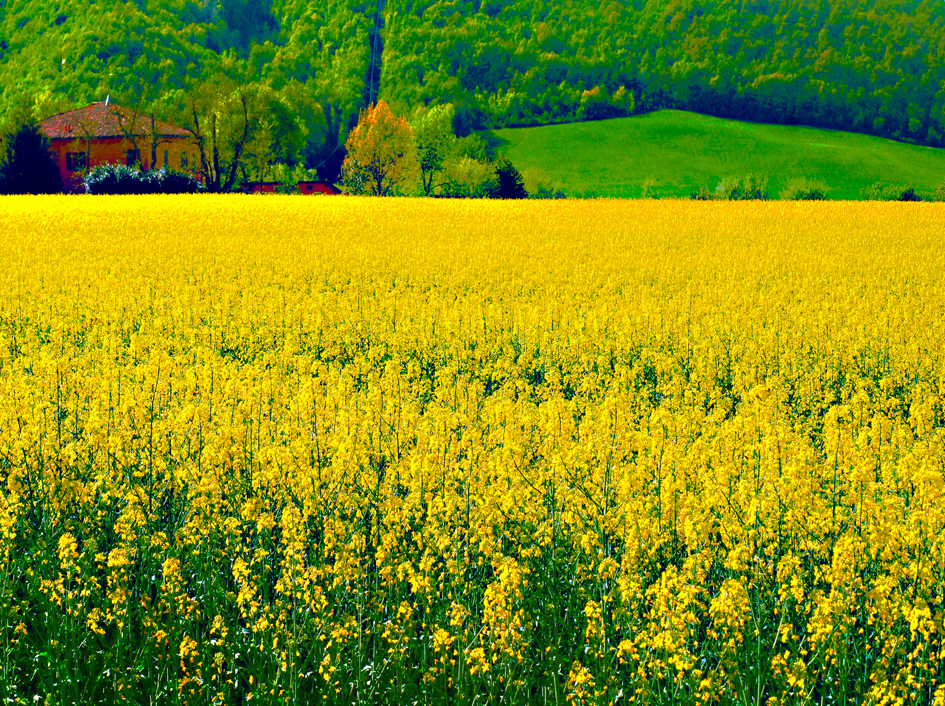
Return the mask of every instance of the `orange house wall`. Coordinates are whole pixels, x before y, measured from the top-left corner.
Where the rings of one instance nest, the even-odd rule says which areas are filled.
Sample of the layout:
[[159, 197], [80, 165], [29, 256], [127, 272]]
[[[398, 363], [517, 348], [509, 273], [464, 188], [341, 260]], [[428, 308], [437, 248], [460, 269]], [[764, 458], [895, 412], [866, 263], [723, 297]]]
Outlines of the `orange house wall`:
[[[51, 151], [55, 154], [65, 192], [84, 193], [83, 179], [84, 171], [70, 172], [67, 168], [67, 154], [74, 152], [85, 152], [89, 145], [85, 139], [51, 139]], [[158, 145], [155, 169], [167, 166], [182, 171], [182, 155], [187, 154], [189, 167], [183, 170], [193, 173], [198, 161], [198, 153], [191, 139], [183, 137], [162, 138], [162, 143]], [[125, 164], [127, 151], [134, 148], [132, 142], [125, 137], [91, 138], [88, 169], [103, 164]], [[150, 144], [147, 138], [138, 139], [142, 168], [148, 169], [151, 156]], [[164, 164], [164, 150], [168, 152], [169, 165]]]

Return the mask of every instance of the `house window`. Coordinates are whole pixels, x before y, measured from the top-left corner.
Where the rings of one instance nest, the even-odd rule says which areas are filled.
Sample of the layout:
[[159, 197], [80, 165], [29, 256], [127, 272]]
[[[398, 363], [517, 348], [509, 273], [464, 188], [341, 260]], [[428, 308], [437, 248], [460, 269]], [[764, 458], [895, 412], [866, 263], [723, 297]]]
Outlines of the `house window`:
[[169, 152], [166, 148], [164, 151], [164, 162], [163, 164], [165, 168], [169, 168]]
[[133, 166], [140, 162], [140, 150], [131, 149], [126, 151], [126, 166]]
[[71, 152], [66, 154], [66, 162], [67, 170], [71, 172], [83, 171], [87, 166], [86, 153], [84, 152]]
[[188, 155], [185, 151], [181, 155], [181, 168], [183, 169], [187, 169], [189, 165], [188, 164]]

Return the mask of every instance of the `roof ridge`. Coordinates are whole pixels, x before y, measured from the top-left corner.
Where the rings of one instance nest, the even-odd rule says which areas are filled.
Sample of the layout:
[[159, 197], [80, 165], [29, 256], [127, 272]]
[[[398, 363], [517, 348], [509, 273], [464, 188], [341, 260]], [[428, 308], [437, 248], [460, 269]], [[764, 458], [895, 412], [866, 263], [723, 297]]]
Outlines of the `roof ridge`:
[[[148, 124], [152, 118], [155, 135], [170, 137], [185, 137], [189, 135], [189, 131], [148, 113], [141, 113], [115, 103], [96, 101], [81, 107], [55, 114], [40, 121], [40, 126], [50, 139], [75, 139], [85, 133], [86, 138], [125, 137], [130, 133], [136, 136], [144, 137], [150, 134]], [[122, 122], [126, 120], [131, 122], [126, 129]], [[77, 126], [79, 135], [75, 134]]]

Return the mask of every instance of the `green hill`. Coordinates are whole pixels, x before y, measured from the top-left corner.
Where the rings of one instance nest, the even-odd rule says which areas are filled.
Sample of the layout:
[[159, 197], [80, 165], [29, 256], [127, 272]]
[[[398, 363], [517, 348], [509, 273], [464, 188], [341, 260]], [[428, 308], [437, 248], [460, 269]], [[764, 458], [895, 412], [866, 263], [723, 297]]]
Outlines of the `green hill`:
[[494, 130], [493, 138], [520, 172], [539, 175], [569, 193], [619, 197], [641, 197], [646, 187], [650, 196], [683, 197], [703, 186], [713, 189], [725, 178], [741, 178], [751, 174], [768, 176], [770, 196], [777, 197], [790, 182], [805, 178], [827, 184], [830, 199], [856, 199], [864, 188], [878, 182], [912, 187], [930, 193], [945, 181], [945, 150], [902, 143], [872, 136], [806, 127], [748, 123], [674, 110], [663, 110], [631, 117], [537, 127]]

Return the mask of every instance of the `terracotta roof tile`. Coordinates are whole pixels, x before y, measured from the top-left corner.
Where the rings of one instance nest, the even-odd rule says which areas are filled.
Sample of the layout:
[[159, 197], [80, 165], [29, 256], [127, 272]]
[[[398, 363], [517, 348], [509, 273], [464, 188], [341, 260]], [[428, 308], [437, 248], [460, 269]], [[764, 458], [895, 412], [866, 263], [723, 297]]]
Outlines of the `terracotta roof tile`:
[[[130, 132], [136, 136], [151, 135], [151, 121], [149, 116], [140, 115], [133, 121], [133, 111], [114, 104], [107, 105], [103, 102], [96, 102], [85, 107], [52, 116], [40, 121], [40, 130], [50, 139], [68, 139], [92, 137], [104, 138], [111, 137], [123, 137]], [[158, 135], [164, 136], [190, 137], [190, 132], [161, 121], [155, 121], [155, 129]]]

